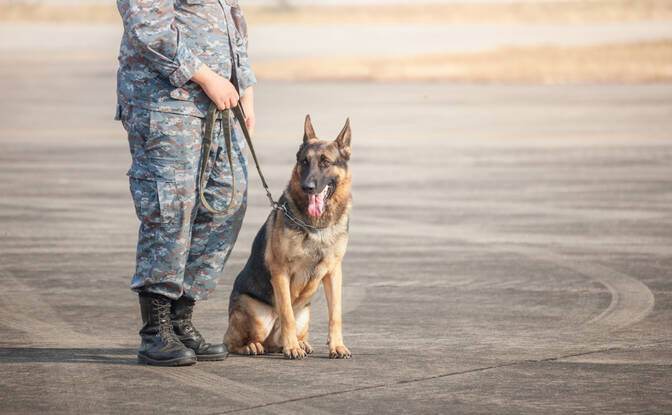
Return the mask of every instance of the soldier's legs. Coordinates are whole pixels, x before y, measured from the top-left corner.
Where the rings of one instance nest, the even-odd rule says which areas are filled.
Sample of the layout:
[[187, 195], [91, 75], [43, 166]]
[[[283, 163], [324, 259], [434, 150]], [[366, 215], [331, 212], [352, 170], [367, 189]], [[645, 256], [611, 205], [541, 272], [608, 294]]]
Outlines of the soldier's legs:
[[196, 172], [200, 155], [202, 122], [199, 118], [144, 110], [136, 107], [124, 108], [121, 118], [128, 135], [133, 164], [129, 172], [130, 188], [140, 225], [136, 257], [136, 268], [131, 287], [140, 294], [140, 305], [143, 324], [140, 333], [142, 341], [138, 353], [139, 362], [155, 365], [168, 366], [190, 365], [196, 362], [199, 351], [186, 346], [174, 331], [171, 313], [174, 303], [181, 297], [185, 266], [190, 242], [192, 212], [195, 206]]
[[[191, 242], [184, 275], [184, 296], [194, 300], [205, 299], [214, 290], [237, 238], [245, 213], [247, 202], [247, 171], [242, 134], [238, 128], [232, 128], [233, 153], [236, 187], [235, 203], [227, 215], [215, 215], [209, 212], [199, 202], [195, 211], [195, 217], [192, 225]], [[221, 210], [227, 207], [232, 195], [232, 176], [222, 132], [216, 127], [217, 136], [214, 141], [219, 145], [211, 154], [212, 167], [204, 194], [208, 202], [216, 209]]]
[[131, 191], [137, 215], [141, 223], [139, 231], [136, 259], [136, 270], [130, 287], [135, 291], [162, 295], [173, 300], [179, 299], [183, 292], [184, 271], [190, 246], [192, 214], [196, 201], [196, 179], [201, 147], [203, 119], [195, 117], [150, 111], [130, 106], [121, 117], [127, 131], [132, 158], [132, 166], [128, 173]]
[[[200, 360], [218, 360], [227, 356], [224, 346], [207, 343], [193, 325], [191, 317], [196, 300], [205, 298], [213, 291], [238, 234], [246, 208], [247, 174], [245, 157], [235, 136], [233, 146], [236, 187], [236, 201], [229, 215], [212, 215], [197, 202], [198, 177], [204, 120], [194, 117], [148, 111], [130, 107], [121, 117], [128, 132], [133, 164], [128, 174], [137, 215], [141, 222], [139, 234], [135, 273], [131, 287], [140, 293], [143, 310], [143, 327], [140, 333], [143, 340], [139, 352], [139, 359], [150, 364], [192, 364], [196, 356]], [[231, 192], [232, 177], [222, 133], [216, 129], [206, 174], [209, 178], [204, 195], [215, 209], [227, 207]], [[167, 352], [175, 342], [186, 345], [190, 350], [183, 347]], [[159, 330], [156, 321], [171, 326], [169, 330]], [[169, 316], [164, 316], [166, 310], [161, 298], [167, 299]], [[146, 320], [160, 311], [163, 318]], [[146, 295], [156, 296], [150, 303], [145, 299]]]

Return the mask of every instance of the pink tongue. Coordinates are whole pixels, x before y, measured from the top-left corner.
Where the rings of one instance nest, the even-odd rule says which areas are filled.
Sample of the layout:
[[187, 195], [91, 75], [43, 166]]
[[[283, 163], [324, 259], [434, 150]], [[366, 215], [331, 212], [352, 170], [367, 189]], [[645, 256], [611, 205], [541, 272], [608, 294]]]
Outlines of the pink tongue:
[[324, 210], [325, 199], [328, 188], [328, 185], [320, 194], [314, 195], [309, 195], [308, 212], [310, 216], [317, 217], [321, 216], [323, 214]]

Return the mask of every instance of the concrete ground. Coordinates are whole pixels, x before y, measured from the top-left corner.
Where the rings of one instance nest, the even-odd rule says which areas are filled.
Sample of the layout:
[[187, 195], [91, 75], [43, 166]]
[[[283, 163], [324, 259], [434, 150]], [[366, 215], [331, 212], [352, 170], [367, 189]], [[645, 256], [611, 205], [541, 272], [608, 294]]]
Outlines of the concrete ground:
[[[581, 85], [567, 86], [327, 83], [259, 84], [257, 150], [276, 197], [287, 182], [306, 113], [310, 112], [319, 136], [335, 137], [346, 116], [352, 117], [354, 207], [349, 248], [344, 265], [344, 338], [354, 357], [347, 361], [328, 360], [326, 344], [326, 305], [321, 292], [316, 296], [311, 332], [315, 354], [303, 361], [286, 361], [280, 356], [240, 357], [183, 368], [159, 368], [136, 365], [139, 322], [137, 298], [127, 289], [133, 269], [137, 224], [124, 174], [130, 161], [122, 127], [114, 120], [114, 60], [66, 58], [40, 61], [40, 56], [4, 55], [0, 61], [0, 281], [0, 405], [3, 413], [359, 413], [662, 414], [672, 410], [672, 85]], [[250, 205], [238, 244], [212, 298], [199, 306], [195, 321], [209, 340], [218, 341], [225, 331], [228, 294], [268, 208], [256, 174], [250, 176]]]

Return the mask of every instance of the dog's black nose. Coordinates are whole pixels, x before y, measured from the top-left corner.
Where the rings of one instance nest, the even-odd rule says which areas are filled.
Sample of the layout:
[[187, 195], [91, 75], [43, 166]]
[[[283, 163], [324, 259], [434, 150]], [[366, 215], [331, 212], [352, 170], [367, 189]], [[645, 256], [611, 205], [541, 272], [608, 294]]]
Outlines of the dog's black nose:
[[307, 180], [303, 182], [302, 183], [302, 188], [303, 192], [311, 194], [314, 193], [316, 186], [316, 182], [313, 180]]

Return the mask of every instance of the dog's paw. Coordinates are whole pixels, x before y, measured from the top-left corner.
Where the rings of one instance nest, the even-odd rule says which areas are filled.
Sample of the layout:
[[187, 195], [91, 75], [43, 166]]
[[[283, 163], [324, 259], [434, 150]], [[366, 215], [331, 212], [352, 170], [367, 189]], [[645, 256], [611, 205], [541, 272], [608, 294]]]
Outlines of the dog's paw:
[[284, 347], [283, 349], [283, 353], [286, 359], [297, 360], [304, 359], [306, 356], [306, 352], [301, 346], [297, 344], [296, 346], [288, 347]]
[[352, 355], [351, 354], [347, 347], [343, 345], [339, 345], [332, 347], [331, 345], [329, 348], [329, 357], [332, 359], [350, 359]]
[[241, 352], [242, 354], [251, 355], [262, 355], [265, 353], [264, 348], [261, 343], [257, 342], [251, 342], [246, 345], [247, 346], [242, 347]]
[[306, 353], [307, 354], [311, 354], [313, 353], [313, 349], [310, 344], [306, 341], [302, 340], [299, 340], [299, 345]]

